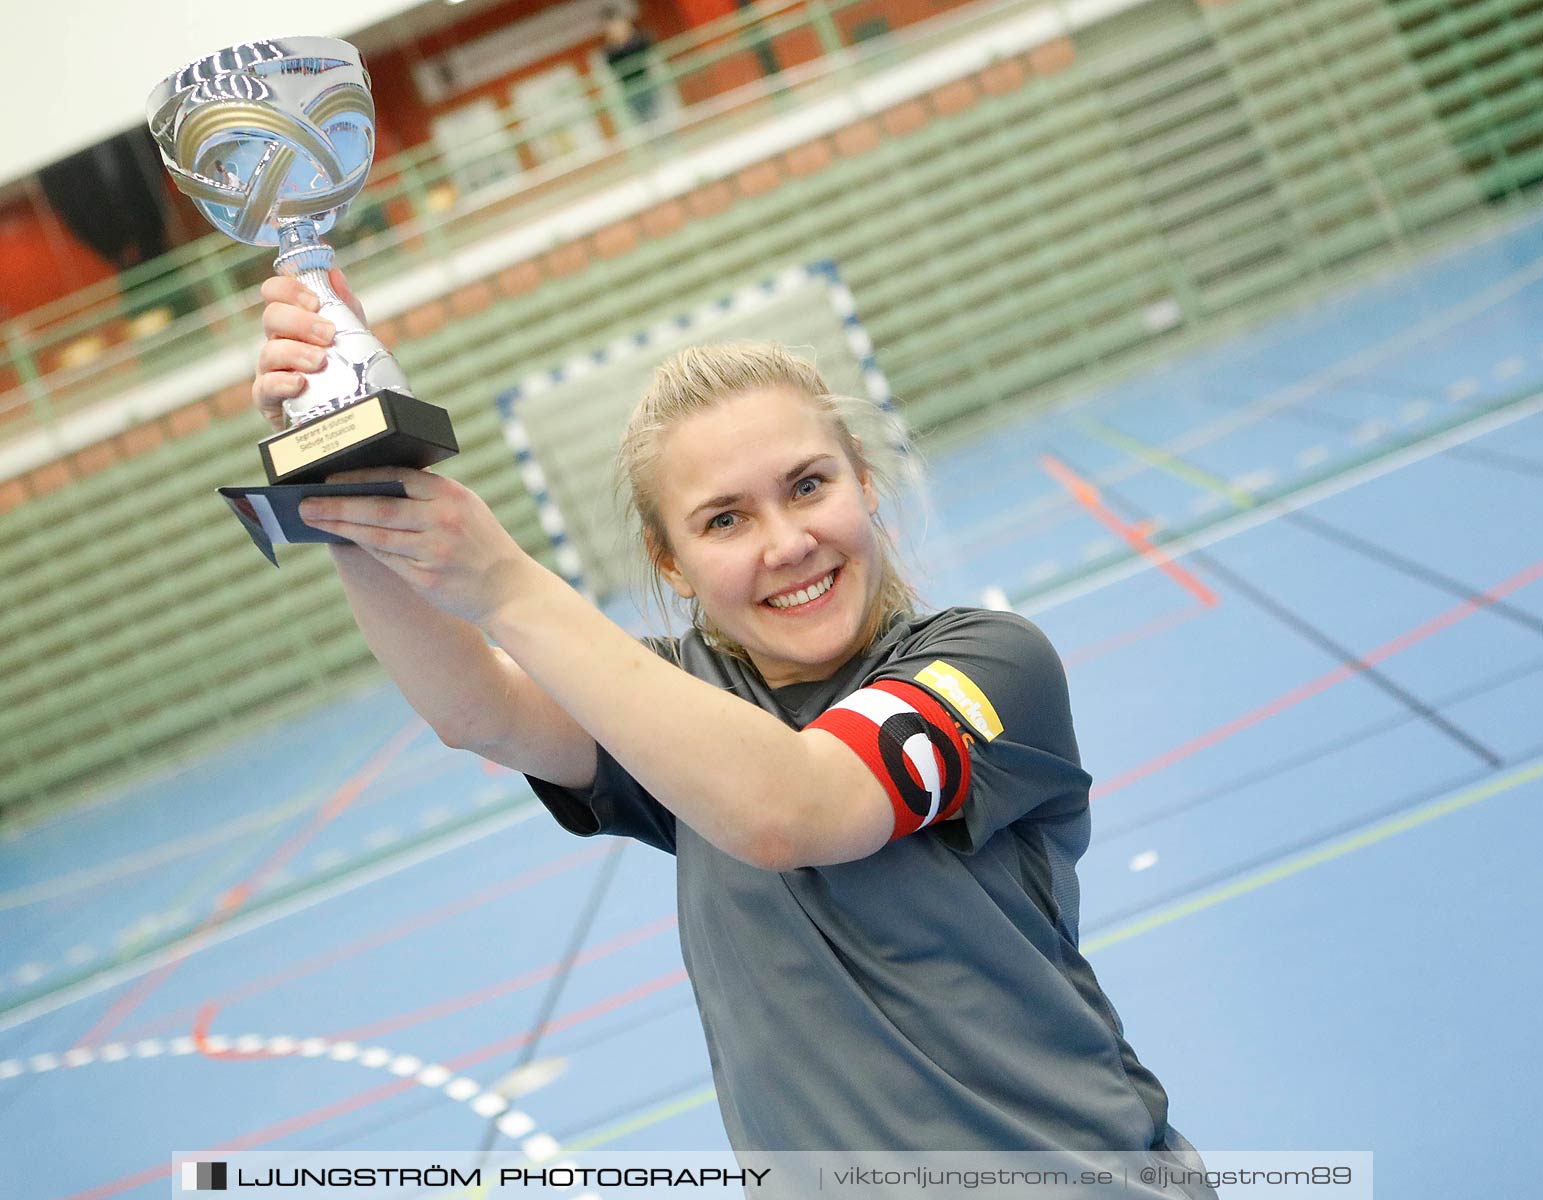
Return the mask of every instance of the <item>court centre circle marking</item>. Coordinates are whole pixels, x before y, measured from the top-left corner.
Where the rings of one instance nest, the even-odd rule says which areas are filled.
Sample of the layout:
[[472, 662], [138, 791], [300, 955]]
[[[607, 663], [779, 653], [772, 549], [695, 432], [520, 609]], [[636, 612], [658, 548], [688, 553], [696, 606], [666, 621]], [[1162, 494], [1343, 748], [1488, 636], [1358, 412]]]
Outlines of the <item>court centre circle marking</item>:
[[[430, 1090], [437, 1091], [485, 1119], [497, 1118], [498, 1129], [513, 1140], [536, 1141], [537, 1149], [556, 1142], [548, 1135], [535, 1133], [536, 1123], [528, 1113], [512, 1107], [509, 1099], [466, 1076], [458, 1076], [441, 1064], [422, 1064], [420, 1059], [379, 1046], [361, 1047], [349, 1041], [248, 1034], [235, 1037], [213, 1034], [201, 1037], [185, 1036], [167, 1040], [147, 1039], [133, 1045], [119, 1042], [94, 1047], [76, 1047], [62, 1054], [46, 1053], [0, 1061], [0, 1080], [61, 1069], [73, 1069], [97, 1063], [170, 1056], [186, 1056], [204, 1052], [218, 1058], [328, 1058], [409, 1079]], [[550, 1070], [533, 1077], [537, 1087], [553, 1081], [561, 1072]]]

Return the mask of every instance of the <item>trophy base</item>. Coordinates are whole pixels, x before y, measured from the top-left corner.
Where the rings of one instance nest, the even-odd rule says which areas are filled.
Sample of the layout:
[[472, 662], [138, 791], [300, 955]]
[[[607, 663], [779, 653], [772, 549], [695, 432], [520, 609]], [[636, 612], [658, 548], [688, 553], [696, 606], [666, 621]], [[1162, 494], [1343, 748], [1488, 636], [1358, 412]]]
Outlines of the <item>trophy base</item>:
[[386, 466], [423, 468], [455, 455], [459, 448], [446, 410], [399, 392], [382, 389], [322, 417], [270, 436], [258, 444], [264, 467], [271, 485], [314, 484], [339, 471]]

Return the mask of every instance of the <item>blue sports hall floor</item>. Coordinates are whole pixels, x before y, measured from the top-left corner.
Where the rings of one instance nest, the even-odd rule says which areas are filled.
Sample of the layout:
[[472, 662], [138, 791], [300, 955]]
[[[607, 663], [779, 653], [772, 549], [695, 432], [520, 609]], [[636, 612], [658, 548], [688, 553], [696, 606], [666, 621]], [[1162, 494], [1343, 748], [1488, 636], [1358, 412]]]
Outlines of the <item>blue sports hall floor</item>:
[[[1066, 660], [1083, 759], [1095, 778], [1093, 843], [1081, 866], [1083, 944], [1141, 1056], [1170, 1091], [1173, 1123], [1202, 1150], [1372, 1150], [1380, 1195], [1402, 1199], [1523, 1195], [1532, 1176], [1542, 1044], [1538, 864], [1543, 765], [1543, 222], [1531, 219], [1464, 244], [1132, 379], [931, 454], [929, 520], [911, 546], [930, 604], [1009, 603], [1042, 626]], [[481, 1143], [580, 1160], [590, 1150], [716, 1149], [726, 1145], [675, 930], [672, 861], [644, 846], [569, 838], [544, 815], [520, 777], [441, 746], [393, 691], [374, 689], [53, 817], [0, 843], [0, 1196], [39, 1200], [165, 1196], [174, 1150], [462, 1149], [469, 1165]], [[545, 1077], [510, 1102], [495, 1089], [529, 1057]], [[555, 998], [551, 986], [592, 900], [598, 904]]]

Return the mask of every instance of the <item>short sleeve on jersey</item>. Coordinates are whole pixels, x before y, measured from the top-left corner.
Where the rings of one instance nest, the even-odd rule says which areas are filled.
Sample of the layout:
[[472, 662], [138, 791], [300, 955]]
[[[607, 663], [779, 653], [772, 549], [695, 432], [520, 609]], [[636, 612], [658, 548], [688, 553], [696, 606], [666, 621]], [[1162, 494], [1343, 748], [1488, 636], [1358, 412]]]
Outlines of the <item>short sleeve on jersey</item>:
[[676, 847], [675, 817], [646, 791], [602, 746], [597, 745], [597, 768], [595, 780], [588, 789], [571, 789], [531, 776], [527, 778], [535, 794], [561, 826], [569, 832], [586, 837], [601, 833], [630, 837], [673, 854]]
[[903, 680], [927, 688], [957, 719], [971, 757], [971, 782], [960, 820], [936, 824], [936, 834], [961, 851], [973, 854], [997, 831], [1025, 817], [1051, 821], [1079, 819], [1086, 813], [1091, 778], [1080, 766], [1063, 666], [1049, 641], [1035, 625], [1014, 613], [964, 609], [946, 611], [898, 646], [892, 656], [873, 671], [871, 679]]
[[[565, 830], [586, 838], [600, 833], [630, 837], [673, 854], [676, 848], [675, 816], [648, 792], [598, 743], [596, 777], [588, 789], [570, 789], [527, 775], [527, 779], [537, 797]], [[676, 639], [646, 637], [640, 641], [659, 656], [678, 663], [679, 654]]]

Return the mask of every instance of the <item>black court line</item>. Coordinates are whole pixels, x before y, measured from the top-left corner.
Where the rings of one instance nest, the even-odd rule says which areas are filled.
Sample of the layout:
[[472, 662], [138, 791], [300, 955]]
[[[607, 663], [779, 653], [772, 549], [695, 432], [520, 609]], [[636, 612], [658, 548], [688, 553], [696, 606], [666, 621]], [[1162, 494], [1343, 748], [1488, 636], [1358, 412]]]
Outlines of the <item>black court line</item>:
[[[628, 839], [619, 839], [607, 853], [577, 921], [570, 935], [569, 943], [525, 1036], [525, 1044], [520, 1048], [513, 1068], [506, 1075], [525, 1068], [534, 1061], [540, 1044], [544, 1038], [560, 997], [574, 969], [628, 843]], [[498, 1123], [502, 1113], [488, 1119], [476, 1166], [481, 1168], [499, 1135]]]
[[[1299, 424], [1344, 431], [1354, 430], [1366, 423], [1366, 419], [1358, 419], [1320, 408], [1306, 401], [1300, 401], [1274, 410], [1270, 415], [1296, 419]], [[1223, 397], [1202, 394], [1198, 397], [1204, 402], [1225, 410], [1235, 410], [1237, 402]], [[1425, 393], [1411, 390], [1404, 398], [1413, 398], [1428, 401], [1434, 409], [1438, 402]], [[1289, 378], [1283, 375], [1278, 378], [1282, 382], [1292, 382]]]
[[1514, 454], [1464, 445], [1449, 447], [1444, 453], [1460, 459], [1470, 460], [1532, 477], [1543, 477], [1543, 464]]
[[[1464, 444], [1447, 448], [1442, 452], [1460, 458], [1483, 462], [1531, 476], [1543, 476], [1543, 463], [1514, 454], [1484, 449]], [[1392, 399], [1424, 401], [1434, 409], [1445, 407], [1443, 400], [1432, 395], [1425, 386], [1374, 376], [1356, 376], [1346, 382], [1372, 385], [1364, 389], [1367, 393]], [[1376, 418], [1358, 419], [1303, 402], [1276, 410], [1276, 415], [1297, 418], [1297, 423], [1351, 431]], [[1196, 393], [1202, 401], [1217, 407], [1232, 408], [1236, 402], [1207, 394]], [[1291, 383], [1293, 379], [1281, 373], [1273, 376], [1280, 383]]]
[[[443, 1109], [448, 1105], [461, 1109], [473, 1120], [479, 1122], [483, 1120], [468, 1106], [451, 1100], [436, 1089], [419, 1088], [392, 1098], [401, 1102], [393, 1110], [389, 1100], [377, 1100], [370, 1108], [373, 1113], [371, 1119], [342, 1131], [334, 1132], [318, 1140], [297, 1142], [291, 1153], [317, 1153], [344, 1150], [357, 1144], [360, 1139], [384, 1131], [437, 1109]], [[416, 1098], [417, 1103], [406, 1103]]]
[[[525, 1044], [520, 1047], [514, 1068], [501, 1073], [497, 1078], [501, 1078], [532, 1063], [566, 984], [574, 969], [605, 895], [614, 877], [627, 842], [620, 839], [607, 853], [590, 888], [585, 904], [572, 930], [564, 953], [538, 1006], [536, 1016], [527, 1028]], [[432, 1100], [413, 1106], [406, 1111], [384, 1116], [364, 1127], [352, 1129], [348, 1134], [321, 1144], [323, 1148], [336, 1146], [341, 1141], [352, 1140], [364, 1132], [376, 1131], [404, 1119], [409, 1119], [441, 1103], [443, 1098], [436, 1095]], [[499, 1134], [497, 1123], [504, 1114], [485, 1119], [485, 1130], [476, 1167], [481, 1167]], [[488, 1068], [489, 1062], [478, 1063], [480, 1069]]]
[[[1250, 583], [1206, 552], [1191, 549], [1185, 557], [1230, 586], [1265, 612], [1333, 657], [1339, 662], [1420, 716], [1432, 726], [1476, 756], [1492, 770], [1503, 764], [1501, 757], [1441, 715], [1374, 666], [1367, 663], [1313, 624]], [[1100, 492], [1110, 507], [1119, 509], [1129, 522], [1137, 525], [1149, 516], [1105, 486]], [[1057, 449], [1056, 455], [1086, 479], [1087, 473]]]
[[[1193, 895], [1206, 892], [1229, 881], [1314, 849], [1398, 815], [1416, 809], [1462, 789], [1476, 785], [1495, 773], [1486, 769], [1462, 773], [1419, 790], [1387, 805], [1291, 843], [1274, 847], [1265, 853], [1239, 863], [1230, 863], [1223, 869], [1112, 913], [1101, 915], [1096, 926], [1082, 928], [1080, 940], [1084, 942], [1096, 939], [1103, 931], [1115, 928], [1181, 901]], [[1526, 749], [1517, 760], [1522, 761], [1543, 753], [1543, 742]]]
[[1284, 514], [1287, 521], [1304, 527], [1344, 547], [1463, 599], [1480, 605], [1482, 610], [1513, 621], [1536, 633], [1543, 634], [1543, 620], [1500, 600], [1487, 600], [1481, 590], [1352, 533], [1301, 511]]
[[1335, 657], [1342, 663], [1426, 720], [1430, 724], [1476, 756], [1492, 770], [1502, 765], [1502, 758], [1471, 735], [1448, 720], [1376, 667], [1369, 664], [1305, 619], [1254, 586], [1207, 554], [1197, 551], [1189, 555], [1193, 561], [1240, 592], [1262, 609]]
[[[1090, 843], [1090, 850], [1117, 838], [1154, 826], [1166, 820], [1229, 798], [1240, 789], [1293, 770], [1311, 761], [1351, 749], [1415, 719], [1412, 714], [1405, 712], [1375, 722], [1351, 733], [1271, 761], [1174, 803], [1146, 810], [1134, 819], [1101, 827], [1099, 806], [1094, 806], [1094, 836]], [[1488, 693], [1527, 677], [1543, 673], [1543, 659], [1539, 659], [1439, 698], [1434, 704], [1441, 710]]]
[[[1390, 399], [1417, 399], [1436, 404], [1437, 400], [1431, 395], [1429, 382], [1396, 379], [1376, 374], [1359, 372], [1334, 380], [1333, 387], [1343, 391], [1357, 388], [1365, 394], [1379, 396]], [[1299, 383], [1302, 377], [1281, 371], [1268, 369], [1255, 371], [1265, 382], [1287, 386]], [[1335, 392], [1325, 391], [1322, 395], [1331, 398]], [[1352, 419], [1351, 424], [1361, 423]]]
[[[1502, 601], [1484, 602], [1482, 591], [1424, 565], [1299, 510], [1284, 513], [1284, 519], [1305, 528], [1375, 561], [1437, 587], [1464, 600], [1475, 602], [1536, 632], [1543, 633], [1543, 621]], [[1444, 452], [1459, 458], [1472, 458], [1480, 461], [1491, 460], [1532, 475], [1543, 476], [1543, 465], [1515, 456], [1464, 446], [1454, 446]], [[1291, 415], [1313, 425], [1347, 429], [1358, 427], [1361, 422], [1306, 405], [1281, 411], [1281, 415]], [[1400, 388], [1409, 395], [1426, 400], [1430, 398], [1394, 381], [1380, 380], [1383, 386]]]
[[[1460, 459], [1482, 463], [1531, 477], [1543, 477], [1543, 463], [1514, 454], [1464, 444], [1445, 448], [1441, 453]], [[1356, 429], [1365, 422], [1318, 408], [1305, 402], [1277, 410], [1274, 415], [1295, 419], [1298, 424], [1344, 431]], [[1426, 393], [1411, 388], [1400, 392], [1399, 396], [1427, 401], [1434, 407], [1440, 403]], [[1221, 408], [1233, 408], [1233, 402], [1219, 397], [1196, 393], [1201, 400]]]

